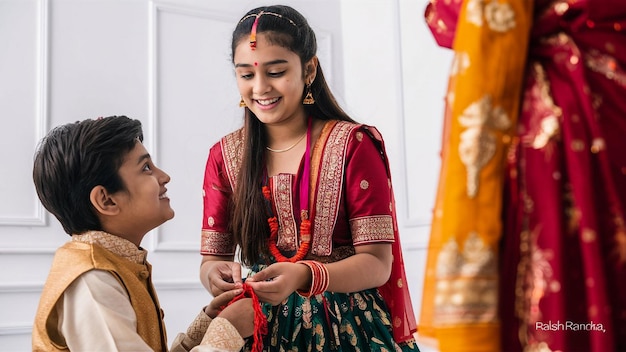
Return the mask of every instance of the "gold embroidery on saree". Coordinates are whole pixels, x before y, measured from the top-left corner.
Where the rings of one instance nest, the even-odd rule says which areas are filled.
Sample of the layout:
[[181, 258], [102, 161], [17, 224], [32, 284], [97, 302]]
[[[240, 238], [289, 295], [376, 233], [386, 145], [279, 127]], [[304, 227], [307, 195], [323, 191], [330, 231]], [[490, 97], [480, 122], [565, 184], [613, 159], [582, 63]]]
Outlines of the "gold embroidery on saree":
[[497, 146], [496, 137], [492, 130], [497, 130], [502, 131], [508, 129], [511, 124], [507, 114], [502, 107], [492, 107], [492, 97], [486, 94], [483, 98], [467, 107], [459, 117], [460, 124], [466, 128], [460, 135], [459, 152], [459, 156], [467, 171], [467, 182], [466, 184], [468, 197], [474, 198], [478, 192], [479, 186], [479, 174], [482, 169], [491, 159], [495, 154]]
[[371, 242], [385, 241], [394, 241], [393, 220], [390, 215], [382, 215], [380, 216], [373, 216], [351, 219], [350, 221], [350, 225], [353, 241], [355, 244], [359, 244]]
[[243, 128], [229, 134], [222, 138], [221, 143], [222, 151], [227, 173], [232, 189], [234, 190], [236, 186], [237, 177], [240, 169], [243, 155], [244, 134]]
[[515, 17], [515, 13], [513, 9], [509, 3], [503, 2], [503, 3], [493, 0], [485, 5], [484, 11], [486, 20], [490, 29], [496, 32], [502, 33], [508, 31], [516, 26]]
[[435, 325], [443, 325], [466, 323], [493, 322], [497, 321], [497, 291], [498, 287], [497, 274], [497, 259], [495, 253], [483, 241], [477, 233], [472, 232], [464, 242], [462, 251], [453, 236], [445, 245], [438, 256], [436, 269], [437, 283], [435, 290]]
[[345, 151], [352, 131], [360, 125], [344, 122], [337, 122], [330, 132], [326, 146], [322, 152], [318, 181], [319, 182], [316, 196], [315, 207], [313, 242], [311, 248], [312, 253], [316, 255], [329, 255], [332, 251], [332, 236], [336, 221], [342, 192], [342, 185], [345, 169], [344, 165], [345, 159]]
[[[535, 80], [534, 84], [527, 94], [530, 94], [525, 98], [532, 101], [526, 103], [526, 108], [532, 116], [531, 119], [531, 126], [538, 126], [536, 131], [529, 131], [529, 135], [523, 139], [529, 140], [534, 149], [542, 149], [546, 147], [550, 141], [559, 137], [561, 131], [559, 120], [562, 116], [562, 112], [561, 108], [555, 105], [551, 95], [550, 86], [546, 78], [545, 72], [542, 66], [538, 63], [533, 63], [531, 73]], [[540, 119], [537, 124], [533, 121]], [[549, 155], [552, 153], [548, 150]]]
[[524, 345], [528, 345], [531, 350], [537, 346], [541, 345], [539, 337], [533, 334], [535, 323], [541, 321], [542, 315], [539, 304], [549, 290], [549, 284], [552, 280], [553, 270], [549, 262], [551, 252], [538, 248], [537, 239], [541, 231], [541, 226], [537, 226], [531, 231], [524, 229], [520, 235], [520, 259], [517, 270], [515, 307], [517, 317], [521, 320], [519, 330], [520, 342]]
[[[203, 229], [201, 235], [201, 254], [220, 255], [230, 255], [234, 254], [235, 245], [233, 241], [231, 233], [226, 233]], [[226, 253], [222, 252], [225, 250], [229, 251]]]
[[292, 189], [293, 175], [289, 174], [280, 174], [273, 177], [273, 186], [272, 193], [277, 215], [276, 213], [279, 224], [277, 247], [284, 251], [295, 251], [298, 245], [297, 242], [298, 230], [293, 210], [293, 194]]
[[509, 3], [493, 0], [488, 2], [485, 0], [468, 0], [466, 8], [466, 20], [470, 23], [482, 28], [485, 19], [488, 26], [492, 31], [499, 32], [505, 32], [515, 27], [516, 26], [515, 13], [513, 9]]
[[612, 56], [604, 54], [596, 50], [590, 50], [588, 54], [585, 55], [585, 65], [593, 71], [603, 75], [608, 79], [613, 81], [626, 89], [626, 73], [623, 68], [619, 65], [618, 61]]

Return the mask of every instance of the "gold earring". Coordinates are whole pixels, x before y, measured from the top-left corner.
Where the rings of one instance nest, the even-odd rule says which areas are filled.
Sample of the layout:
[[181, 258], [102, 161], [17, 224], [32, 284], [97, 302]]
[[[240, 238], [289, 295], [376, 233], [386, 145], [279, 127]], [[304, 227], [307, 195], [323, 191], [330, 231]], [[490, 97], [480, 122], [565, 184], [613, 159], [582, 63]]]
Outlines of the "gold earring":
[[239, 103], [239, 107], [243, 107], [242, 108], [246, 107], [246, 104], [244, 100], [243, 101], [243, 97], [241, 97], [241, 99]]
[[307, 86], [307, 93], [302, 103], [305, 105], [313, 105], [315, 102], [315, 100], [312, 94], [311, 87], [311, 83], [308, 83]]

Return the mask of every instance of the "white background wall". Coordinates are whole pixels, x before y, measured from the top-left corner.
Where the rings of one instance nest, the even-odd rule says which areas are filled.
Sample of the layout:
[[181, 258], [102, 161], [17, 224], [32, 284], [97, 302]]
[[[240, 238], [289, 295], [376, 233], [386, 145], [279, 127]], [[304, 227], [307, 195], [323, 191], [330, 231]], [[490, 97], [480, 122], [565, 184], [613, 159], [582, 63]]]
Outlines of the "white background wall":
[[[236, 22], [249, 8], [270, 4], [264, 1], [142, 0], [0, 0], [0, 201], [0, 351], [30, 351], [30, 333], [37, 302], [55, 249], [69, 239], [58, 223], [39, 204], [31, 181], [32, 158], [37, 142], [53, 126], [82, 119], [121, 114], [140, 119], [144, 124], [145, 142], [155, 161], [173, 177], [168, 189], [177, 217], [143, 239], [154, 271], [154, 280], [166, 317], [170, 339], [184, 329], [210, 297], [198, 281], [202, 174], [209, 147], [222, 135], [240, 126], [241, 114], [230, 59], [230, 36]], [[391, 164], [408, 279], [416, 315], [419, 309], [430, 218], [438, 171], [443, 99], [451, 53], [436, 46], [424, 23], [423, 14], [427, 0], [283, 0], [303, 13], [317, 32], [321, 64], [336, 96], [354, 119], [378, 126], [385, 138]]]

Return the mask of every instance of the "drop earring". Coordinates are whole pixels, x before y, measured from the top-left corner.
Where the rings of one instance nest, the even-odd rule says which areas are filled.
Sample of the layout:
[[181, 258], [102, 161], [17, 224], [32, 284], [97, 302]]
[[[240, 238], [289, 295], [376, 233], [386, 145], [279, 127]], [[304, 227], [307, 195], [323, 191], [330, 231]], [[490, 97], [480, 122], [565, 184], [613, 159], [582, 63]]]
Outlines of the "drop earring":
[[239, 103], [239, 107], [242, 107], [243, 108], [247, 106], [244, 100], [243, 101], [243, 97], [241, 97], [241, 99]]
[[313, 105], [315, 102], [315, 100], [312, 94], [311, 87], [311, 83], [308, 83], [306, 89], [307, 92], [305, 98], [304, 98], [302, 103], [305, 105]]

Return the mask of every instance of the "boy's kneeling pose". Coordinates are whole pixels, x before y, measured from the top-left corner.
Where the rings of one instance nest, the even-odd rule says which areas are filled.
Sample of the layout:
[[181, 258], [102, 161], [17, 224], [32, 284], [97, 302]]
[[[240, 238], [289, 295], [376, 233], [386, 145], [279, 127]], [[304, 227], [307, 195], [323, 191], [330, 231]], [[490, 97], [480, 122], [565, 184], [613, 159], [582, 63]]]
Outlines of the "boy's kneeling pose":
[[[33, 177], [37, 193], [44, 207], [58, 219], [72, 239], [58, 249], [41, 296], [33, 328], [32, 343], [33, 351], [73, 350], [78, 351], [164, 351], [168, 350], [163, 315], [151, 278], [151, 266], [146, 259], [147, 252], [139, 246], [145, 234], [175, 216], [167, 194], [166, 184], [170, 181], [169, 175], [155, 166], [143, 143], [141, 122], [122, 116], [112, 116], [62, 125], [53, 129], [41, 142], [35, 155]], [[241, 290], [228, 291], [217, 297], [201, 312], [185, 334], [180, 334], [172, 347], [172, 351], [236, 351], [243, 346], [243, 337], [251, 336], [253, 329], [254, 313], [249, 299], [238, 300], [219, 313]]]

